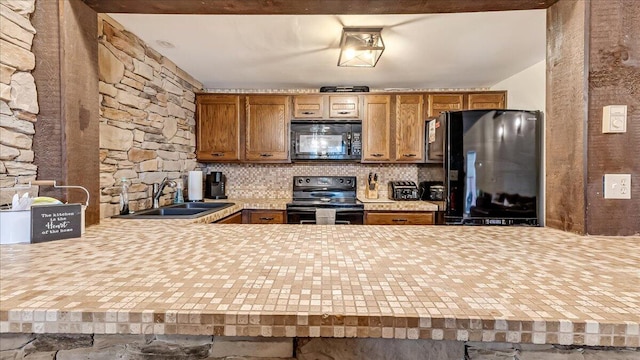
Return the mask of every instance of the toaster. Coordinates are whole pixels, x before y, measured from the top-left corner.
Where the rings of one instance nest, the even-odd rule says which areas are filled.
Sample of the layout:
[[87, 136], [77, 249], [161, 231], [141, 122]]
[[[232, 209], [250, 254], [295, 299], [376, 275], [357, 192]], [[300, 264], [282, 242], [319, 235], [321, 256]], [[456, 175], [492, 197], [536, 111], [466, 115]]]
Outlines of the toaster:
[[388, 195], [390, 199], [395, 200], [419, 200], [420, 198], [417, 186], [415, 182], [411, 181], [392, 181], [388, 183]]

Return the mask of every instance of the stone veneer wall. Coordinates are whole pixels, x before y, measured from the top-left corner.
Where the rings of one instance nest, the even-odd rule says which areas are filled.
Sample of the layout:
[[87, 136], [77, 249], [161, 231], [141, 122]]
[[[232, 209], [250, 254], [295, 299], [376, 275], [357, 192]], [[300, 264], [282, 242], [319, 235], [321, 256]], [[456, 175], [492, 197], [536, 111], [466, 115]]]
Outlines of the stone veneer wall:
[[203, 164], [202, 170], [207, 174], [212, 171], [222, 171], [226, 178], [226, 195], [231, 198], [286, 199], [291, 198], [292, 192], [293, 176], [357, 176], [358, 194], [362, 197], [369, 172], [377, 173], [379, 177], [379, 195], [382, 199], [387, 197], [387, 182], [397, 180], [422, 181], [443, 179], [443, 171], [441, 165], [392, 164], [328, 163], [296, 163], [292, 164]]
[[[180, 69], [170, 60], [156, 52], [110, 17], [100, 14], [98, 21], [99, 42], [98, 49], [99, 58], [100, 124], [100, 185], [101, 189], [100, 210], [101, 217], [108, 217], [117, 213], [119, 200], [118, 183], [123, 176], [132, 181], [129, 193], [130, 210], [149, 209], [152, 205], [151, 184], [161, 182], [165, 176], [172, 180], [180, 179], [181, 173], [196, 168], [195, 153], [195, 92], [202, 90], [202, 84]], [[159, 204], [170, 203], [175, 189], [167, 188]]]
[[[35, 9], [35, 0], [1, 0], [0, 5], [0, 188], [13, 187], [15, 183], [24, 184], [36, 179], [37, 167], [34, 163], [33, 138], [35, 131], [34, 125], [39, 109], [35, 82], [31, 72], [35, 67], [35, 56], [31, 49], [34, 36], [36, 32], [29, 18]], [[0, 204], [9, 203], [13, 191], [0, 191]]]
[[182, 359], [186, 360], [205, 359], [265, 360], [288, 359], [308, 360], [325, 359], [353, 360], [370, 359], [434, 360], [503, 360], [507, 359], [526, 360], [634, 360], [638, 358], [639, 348], [599, 348], [578, 346], [545, 345], [432, 340], [383, 339], [377, 338], [277, 338], [171, 335], [144, 335], [12, 334], [0, 334], [0, 359], [46, 359], [65, 360], [84, 359], [101, 360], [124, 359]]

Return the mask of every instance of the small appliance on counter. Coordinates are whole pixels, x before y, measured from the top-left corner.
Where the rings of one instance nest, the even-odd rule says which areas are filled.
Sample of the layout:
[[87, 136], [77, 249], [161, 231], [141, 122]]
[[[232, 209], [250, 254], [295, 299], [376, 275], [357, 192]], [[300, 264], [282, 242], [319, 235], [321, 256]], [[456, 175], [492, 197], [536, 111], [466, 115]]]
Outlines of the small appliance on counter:
[[444, 181], [424, 181], [419, 183], [419, 189], [420, 199], [424, 201], [444, 201]]
[[411, 181], [390, 181], [388, 184], [388, 195], [390, 199], [395, 200], [402, 200], [400, 201], [409, 200], [419, 200], [419, 196], [418, 189], [415, 182]]
[[205, 197], [209, 199], [227, 199], [227, 196], [225, 194], [225, 186], [226, 178], [222, 172], [212, 172], [206, 175], [205, 190]]

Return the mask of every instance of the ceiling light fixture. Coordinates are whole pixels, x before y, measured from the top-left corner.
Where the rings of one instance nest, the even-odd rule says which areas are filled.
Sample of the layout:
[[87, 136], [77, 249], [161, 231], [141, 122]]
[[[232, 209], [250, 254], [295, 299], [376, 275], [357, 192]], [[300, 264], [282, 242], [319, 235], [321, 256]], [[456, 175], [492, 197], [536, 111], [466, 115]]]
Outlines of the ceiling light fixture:
[[382, 28], [343, 28], [342, 36], [340, 44], [340, 54], [338, 62], [338, 66], [345, 67], [375, 67], [385, 48], [381, 35]]

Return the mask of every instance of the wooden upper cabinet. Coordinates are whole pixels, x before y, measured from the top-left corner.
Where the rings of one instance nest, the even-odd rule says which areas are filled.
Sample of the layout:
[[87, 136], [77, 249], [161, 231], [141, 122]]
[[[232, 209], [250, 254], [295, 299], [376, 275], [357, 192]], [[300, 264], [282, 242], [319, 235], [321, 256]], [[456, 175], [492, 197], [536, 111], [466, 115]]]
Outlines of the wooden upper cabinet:
[[240, 136], [241, 132], [240, 111], [240, 97], [233, 95], [214, 95], [205, 94], [197, 96], [197, 133], [196, 152], [197, 160], [209, 162], [212, 161], [237, 161], [241, 160]]
[[329, 111], [329, 117], [332, 118], [357, 119], [360, 117], [359, 106], [359, 96], [355, 95], [328, 95]]
[[293, 117], [297, 119], [321, 119], [326, 116], [324, 112], [325, 106], [324, 107], [325, 100], [322, 95], [298, 95], [293, 97]]
[[423, 95], [396, 95], [395, 132], [395, 150], [396, 148], [395, 160], [401, 162], [424, 162], [425, 131], [425, 122], [423, 118]]
[[390, 149], [391, 139], [391, 115], [390, 111], [391, 99], [390, 95], [365, 95], [364, 100], [363, 138], [363, 149], [362, 162], [378, 162], [391, 160], [391, 153]]
[[246, 98], [247, 103], [246, 108], [246, 160], [250, 161], [271, 162], [287, 162], [289, 158], [288, 152], [289, 138], [288, 126], [289, 118], [289, 96], [250, 96]]
[[506, 108], [506, 92], [490, 92], [486, 93], [472, 93], [468, 94], [468, 103], [467, 108], [472, 110], [477, 109], [502, 109]]
[[449, 93], [451, 94], [429, 94], [429, 116], [438, 116], [441, 112], [446, 111], [455, 111], [464, 109], [464, 94]]

